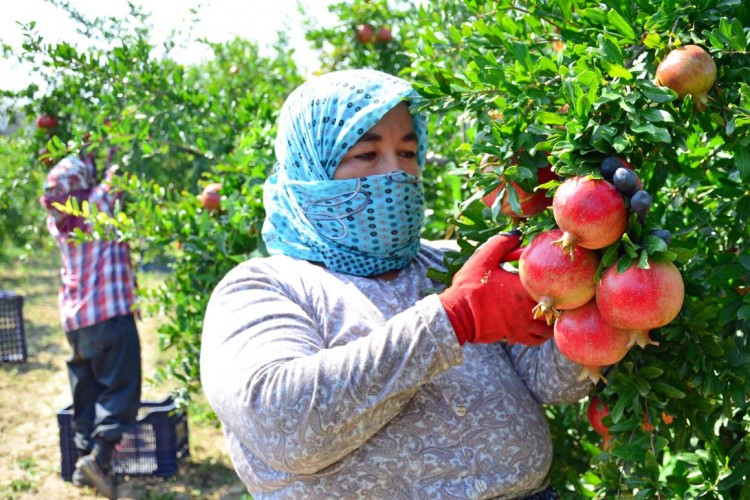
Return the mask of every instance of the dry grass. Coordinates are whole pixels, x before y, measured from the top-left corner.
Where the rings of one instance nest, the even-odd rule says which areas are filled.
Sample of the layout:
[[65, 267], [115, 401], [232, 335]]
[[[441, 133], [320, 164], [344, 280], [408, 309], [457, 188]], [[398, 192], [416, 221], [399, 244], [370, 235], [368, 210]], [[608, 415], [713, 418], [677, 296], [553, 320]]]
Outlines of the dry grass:
[[[59, 284], [58, 257], [55, 251], [41, 253], [32, 261], [0, 267], [0, 290], [12, 290], [24, 296], [23, 314], [29, 358], [24, 364], [0, 363], [0, 434], [2, 438], [0, 449], [0, 499], [48, 498], [53, 499], [95, 498], [94, 491], [87, 488], [79, 489], [62, 480], [60, 474], [60, 456], [57, 411], [71, 403], [65, 361], [70, 349], [60, 327], [56, 295]], [[128, 477], [118, 486], [119, 497], [138, 499], [232, 499], [249, 498], [233, 471], [220, 430], [205, 419], [189, 411], [190, 456], [181, 459], [179, 475], [166, 480], [152, 477]], [[138, 325], [142, 344], [145, 382], [143, 400], [161, 400], [169, 394], [169, 387], [151, 385], [148, 379], [163, 358], [173, 353], [160, 353], [157, 336], [158, 318], [142, 320]], [[142, 287], [158, 281], [159, 275], [138, 275]], [[197, 406], [205, 408], [205, 401], [198, 396]]]

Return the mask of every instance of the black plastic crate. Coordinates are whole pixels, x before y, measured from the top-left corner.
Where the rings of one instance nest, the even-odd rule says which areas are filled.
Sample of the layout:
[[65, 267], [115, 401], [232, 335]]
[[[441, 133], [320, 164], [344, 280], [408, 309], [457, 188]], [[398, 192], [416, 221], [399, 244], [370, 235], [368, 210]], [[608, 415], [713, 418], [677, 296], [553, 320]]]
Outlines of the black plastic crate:
[[[131, 431], [125, 433], [113, 453], [113, 467], [116, 473], [122, 475], [141, 475], [163, 477], [171, 477], [178, 473], [178, 459], [189, 454], [187, 415], [184, 411], [177, 411], [173, 401], [170, 397], [160, 402], [142, 402], [138, 414], [136, 427]], [[73, 410], [71, 405], [59, 411], [57, 416], [60, 434], [61, 466], [61, 476], [65, 480], [70, 482], [79, 454], [75, 446], [72, 425]]]
[[0, 359], [4, 362], [24, 362], [27, 358], [27, 351], [25, 337], [23, 316], [22, 312], [23, 304], [23, 297], [15, 292], [7, 291], [0, 291]]

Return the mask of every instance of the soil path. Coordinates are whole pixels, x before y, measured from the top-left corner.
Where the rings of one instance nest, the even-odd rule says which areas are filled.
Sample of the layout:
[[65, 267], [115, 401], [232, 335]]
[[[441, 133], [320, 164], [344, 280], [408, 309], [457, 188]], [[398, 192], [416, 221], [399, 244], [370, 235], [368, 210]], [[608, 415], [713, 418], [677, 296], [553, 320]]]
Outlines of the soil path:
[[[38, 262], [17, 263], [11, 266], [0, 265], [0, 290], [10, 290], [24, 296], [23, 314], [28, 357], [24, 363], [0, 363], [0, 499], [65, 499], [96, 498], [95, 492], [88, 488], [80, 489], [61, 479], [59, 436], [57, 412], [71, 403], [65, 363], [70, 350], [59, 324], [56, 293], [59, 281], [55, 254], [41, 256]], [[235, 475], [228, 457], [221, 431], [201, 415], [188, 413], [190, 456], [180, 460], [179, 474], [174, 478], [136, 477], [123, 478], [118, 487], [119, 498], [134, 499], [250, 499]], [[159, 351], [157, 333], [158, 319], [141, 320], [138, 325], [142, 344], [144, 369], [144, 401], [158, 401], [169, 395], [169, 388], [153, 386], [148, 380], [162, 357], [170, 355]], [[198, 406], [205, 408], [205, 402], [199, 399]], [[152, 280], [160, 277], [145, 277]]]

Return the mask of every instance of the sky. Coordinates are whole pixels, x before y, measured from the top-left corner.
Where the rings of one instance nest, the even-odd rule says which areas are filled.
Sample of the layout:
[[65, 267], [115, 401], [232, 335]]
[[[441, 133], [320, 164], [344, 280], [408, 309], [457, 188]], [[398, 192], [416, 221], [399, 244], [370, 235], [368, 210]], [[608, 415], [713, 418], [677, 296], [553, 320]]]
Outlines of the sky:
[[[323, 24], [335, 21], [335, 17], [326, 9], [334, 0], [204, 0], [198, 10], [201, 20], [192, 33], [192, 39], [204, 37], [213, 42], [223, 42], [238, 36], [257, 42], [261, 48], [274, 42], [280, 29], [288, 32], [299, 65], [303, 71], [313, 71], [310, 65], [314, 58], [305, 41], [300, 24], [302, 17], [297, 11], [298, 1], [305, 7], [308, 16]], [[65, 41], [84, 47], [85, 39], [75, 32], [75, 23], [69, 19], [66, 13], [43, 0], [0, 0], [0, 42], [19, 48], [23, 42], [22, 29], [16, 22], [26, 23], [36, 21], [36, 30], [50, 43]], [[159, 46], [172, 30], [187, 27], [191, 15], [189, 9], [197, 5], [197, 1], [181, 0], [131, 0], [134, 4], [142, 6], [144, 11], [151, 13], [152, 43]], [[127, 0], [69, 0], [70, 4], [90, 18], [108, 16], [123, 17], [128, 13]], [[0, 88], [8, 90], [19, 90], [33, 81], [29, 67], [20, 66], [16, 61], [0, 60]], [[195, 63], [205, 58], [207, 53], [194, 45], [186, 50], [173, 52], [172, 58], [183, 64]]]

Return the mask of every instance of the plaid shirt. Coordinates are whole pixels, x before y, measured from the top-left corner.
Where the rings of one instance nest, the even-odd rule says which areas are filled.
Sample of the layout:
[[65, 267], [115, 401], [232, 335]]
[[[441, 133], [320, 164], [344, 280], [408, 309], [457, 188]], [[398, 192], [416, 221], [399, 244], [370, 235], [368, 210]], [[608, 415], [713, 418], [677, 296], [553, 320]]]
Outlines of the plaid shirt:
[[[128, 243], [109, 240], [101, 240], [79, 243], [72, 240], [69, 232], [60, 233], [53, 217], [49, 215], [47, 221], [47, 227], [56, 241], [61, 252], [62, 264], [61, 272], [62, 284], [59, 295], [59, 301], [63, 331], [67, 332], [93, 325], [114, 317], [126, 315], [134, 312], [135, 295], [135, 281]], [[110, 186], [104, 182], [93, 189], [88, 201], [100, 211], [112, 214], [114, 204], [119, 195], [110, 192]]]

